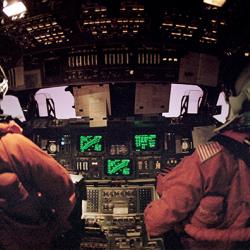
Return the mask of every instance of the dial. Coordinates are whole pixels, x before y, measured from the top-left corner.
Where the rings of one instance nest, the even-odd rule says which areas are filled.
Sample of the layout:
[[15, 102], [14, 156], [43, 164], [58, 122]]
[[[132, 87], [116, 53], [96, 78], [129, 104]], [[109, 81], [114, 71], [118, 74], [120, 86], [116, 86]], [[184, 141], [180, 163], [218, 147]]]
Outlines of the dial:
[[52, 154], [55, 154], [57, 150], [57, 146], [55, 142], [50, 142], [48, 145], [48, 152]]
[[129, 151], [128, 146], [124, 144], [114, 144], [110, 146], [110, 150], [109, 151], [110, 155], [127, 155]]

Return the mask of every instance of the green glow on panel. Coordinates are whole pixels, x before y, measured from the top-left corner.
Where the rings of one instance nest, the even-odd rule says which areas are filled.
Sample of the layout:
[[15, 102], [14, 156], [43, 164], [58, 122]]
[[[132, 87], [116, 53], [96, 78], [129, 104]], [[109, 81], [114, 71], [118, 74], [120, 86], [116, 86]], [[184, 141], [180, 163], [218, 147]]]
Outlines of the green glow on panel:
[[134, 140], [135, 150], [138, 151], [147, 151], [156, 150], [158, 145], [157, 144], [157, 135], [155, 134], [138, 134], [134, 136]]
[[78, 138], [80, 139], [79, 144], [79, 148], [80, 152], [102, 152], [103, 150], [103, 136], [99, 135], [82, 135]]
[[131, 175], [132, 170], [131, 169], [131, 164], [130, 159], [108, 159], [106, 164], [106, 174], [109, 176], [127, 176]]

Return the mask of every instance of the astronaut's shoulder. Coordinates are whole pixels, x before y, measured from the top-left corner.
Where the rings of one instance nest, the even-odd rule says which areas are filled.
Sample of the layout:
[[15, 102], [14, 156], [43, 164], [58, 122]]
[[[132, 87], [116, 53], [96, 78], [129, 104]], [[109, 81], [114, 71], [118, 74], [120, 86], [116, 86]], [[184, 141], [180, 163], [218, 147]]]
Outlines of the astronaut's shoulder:
[[223, 147], [217, 142], [212, 141], [205, 144], [198, 145], [196, 149], [201, 162], [203, 162], [209, 159], [217, 154], [222, 151]]

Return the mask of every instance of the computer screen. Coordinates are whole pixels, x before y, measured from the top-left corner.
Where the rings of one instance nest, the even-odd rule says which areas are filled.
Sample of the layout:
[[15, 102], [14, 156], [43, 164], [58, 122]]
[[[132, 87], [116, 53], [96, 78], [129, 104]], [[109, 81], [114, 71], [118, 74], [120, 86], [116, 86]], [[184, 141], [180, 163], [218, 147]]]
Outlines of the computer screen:
[[147, 133], [143, 134], [135, 134], [133, 140], [133, 144], [135, 151], [142, 152], [147, 151], [151, 151], [158, 150], [159, 146], [158, 135], [155, 133]]
[[106, 176], [115, 177], [128, 177], [132, 175], [133, 173], [132, 167], [131, 160], [126, 158], [127, 159], [122, 158], [124, 159], [107, 159], [105, 163], [104, 169], [104, 173]]
[[101, 135], [80, 135], [79, 138], [79, 152], [83, 153], [84, 152], [102, 152], [104, 149], [104, 137]]

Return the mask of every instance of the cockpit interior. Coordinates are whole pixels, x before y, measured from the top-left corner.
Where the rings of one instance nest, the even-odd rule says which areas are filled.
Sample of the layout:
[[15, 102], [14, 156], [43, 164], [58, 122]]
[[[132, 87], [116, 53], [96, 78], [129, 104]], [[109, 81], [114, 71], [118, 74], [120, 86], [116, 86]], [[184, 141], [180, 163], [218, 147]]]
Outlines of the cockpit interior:
[[[150, 238], [145, 229], [143, 214], [148, 203], [157, 198], [155, 187], [157, 174], [170, 171], [185, 157], [191, 154], [198, 144], [208, 141], [213, 135], [213, 129], [226, 121], [228, 113], [227, 96], [235, 92], [234, 85], [237, 80], [250, 80], [247, 71], [243, 71], [250, 62], [250, 1], [246, 0], [169, 0], [161, 1], [139, 0], [14, 0], [2, 0], [1, 4], [0, 19], [0, 63], [8, 80], [8, 92], [0, 103], [2, 112], [18, 119], [22, 125], [25, 135], [59, 162], [70, 174], [74, 182], [84, 193], [80, 208], [81, 213], [80, 220], [85, 222], [77, 229], [81, 236], [79, 249], [103, 249], [118, 250], [126, 249], [165, 250], [163, 238]], [[23, 3], [25, 7], [15, 14], [10, 6], [13, 2]]]

